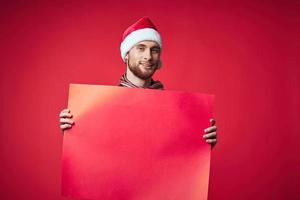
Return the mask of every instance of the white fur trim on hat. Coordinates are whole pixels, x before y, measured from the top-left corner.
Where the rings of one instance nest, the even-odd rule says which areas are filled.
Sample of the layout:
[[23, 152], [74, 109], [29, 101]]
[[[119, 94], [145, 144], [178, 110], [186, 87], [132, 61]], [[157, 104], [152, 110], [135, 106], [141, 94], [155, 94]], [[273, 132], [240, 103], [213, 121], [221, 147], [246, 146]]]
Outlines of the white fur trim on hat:
[[122, 60], [125, 61], [125, 57], [128, 51], [136, 44], [142, 41], [149, 40], [157, 42], [160, 47], [162, 47], [162, 43], [160, 35], [155, 29], [149, 28], [143, 28], [145, 29], [140, 29], [133, 32], [128, 35], [122, 42], [120, 48]]

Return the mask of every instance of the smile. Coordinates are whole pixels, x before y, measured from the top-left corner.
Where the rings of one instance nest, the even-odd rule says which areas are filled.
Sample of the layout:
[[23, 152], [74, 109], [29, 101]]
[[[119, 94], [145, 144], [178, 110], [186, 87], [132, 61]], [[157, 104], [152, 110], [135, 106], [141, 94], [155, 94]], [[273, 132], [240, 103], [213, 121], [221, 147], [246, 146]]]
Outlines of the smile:
[[153, 66], [153, 64], [149, 63], [139, 63], [142, 65], [147, 68], [152, 68]]

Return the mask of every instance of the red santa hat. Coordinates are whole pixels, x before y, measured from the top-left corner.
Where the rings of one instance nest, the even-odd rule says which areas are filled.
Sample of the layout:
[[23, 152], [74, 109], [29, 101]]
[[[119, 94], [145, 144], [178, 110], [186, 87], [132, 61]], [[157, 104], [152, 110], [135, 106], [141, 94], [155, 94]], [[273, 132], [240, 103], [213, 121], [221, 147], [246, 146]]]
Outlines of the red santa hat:
[[124, 62], [125, 61], [125, 57], [129, 50], [136, 44], [140, 42], [145, 40], [149, 40], [157, 42], [160, 47], [162, 47], [162, 43], [160, 35], [156, 27], [155, 26], [148, 17], [143, 17], [133, 24], [127, 28], [123, 34], [121, 44], [120, 46], [121, 56]]

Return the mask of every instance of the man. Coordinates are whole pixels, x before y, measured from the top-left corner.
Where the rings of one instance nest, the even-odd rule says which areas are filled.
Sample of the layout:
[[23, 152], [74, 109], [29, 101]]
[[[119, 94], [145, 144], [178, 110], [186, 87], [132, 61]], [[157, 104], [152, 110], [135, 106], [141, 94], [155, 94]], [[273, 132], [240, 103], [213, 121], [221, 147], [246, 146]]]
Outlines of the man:
[[[119, 86], [126, 87], [134, 88], [157, 89], [164, 89], [163, 84], [159, 81], [154, 81], [152, 77], [157, 69], [158, 70], [161, 66], [160, 56], [162, 47], [162, 41], [159, 33], [157, 29], [148, 17], [143, 17], [135, 23], [126, 29], [123, 35], [121, 44], [120, 48], [121, 56], [123, 60], [126, 65], [126, 72], [122, 75]], [[212, 145], [213, 148], [217, 142], [217, 130], [214, 119], [210, 119], [211, 126], [204, 130], [205, 134], [203, 136], [206, 142]], [[71, 120], [72, 116], [69, 109], [63, 109], [59, 115], [60, 119], [60, 127], [62, 131], [71, 128], [74, 123], [75, 122]]]

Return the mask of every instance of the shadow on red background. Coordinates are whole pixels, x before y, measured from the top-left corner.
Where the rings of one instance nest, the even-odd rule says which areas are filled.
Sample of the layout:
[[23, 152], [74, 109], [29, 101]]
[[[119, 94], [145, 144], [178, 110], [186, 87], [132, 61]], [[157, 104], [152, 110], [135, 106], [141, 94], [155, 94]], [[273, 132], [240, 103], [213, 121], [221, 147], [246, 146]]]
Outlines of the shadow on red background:
[[119, 46], [121, 35], [125, 28], [141, 17], [147, 15], [154, 21], [163, 36], [163, 68], [155, 76], [165, 84], [167, 89], [205, 92], [216, 94], [215, 115], [218, 125], [219, 143], [212, 153], [212, 157], [209, 199], [295, 199], [300, 196], [298, 189], [300, 184], [299, 163], [299, 132], [297, 123], [299, 119], [299, 81], [299, 40], [300, 4], [295, 1], [282, 1], [214, 2], [178, 1], [174, 4], [170, 1], [159, 2], [154, 0], [149, 3], [112, 1], [90, 2], [78, 1], [61, 3], [45, 2], [1, 2], [1, 28], [0, 43], [1, 47], [0, 82], [1, 93], [0, 138], [0, 199], [6, 200], [11, 199], [67, 199], [60, 196], [60, 186], [62, 135], [58, 127], [58, 114], [67, 104], [68, 83], [83, 83], [116, 85], [125, 68], [120, 57]]

